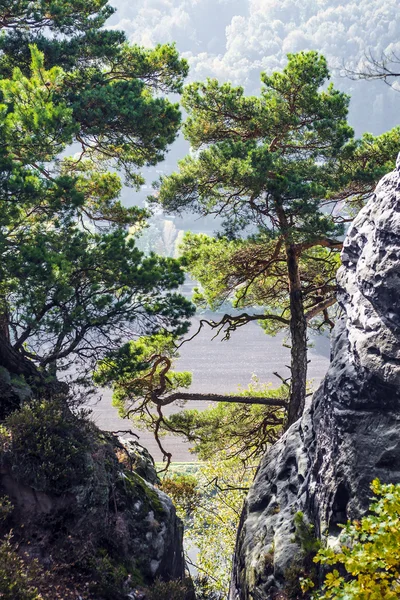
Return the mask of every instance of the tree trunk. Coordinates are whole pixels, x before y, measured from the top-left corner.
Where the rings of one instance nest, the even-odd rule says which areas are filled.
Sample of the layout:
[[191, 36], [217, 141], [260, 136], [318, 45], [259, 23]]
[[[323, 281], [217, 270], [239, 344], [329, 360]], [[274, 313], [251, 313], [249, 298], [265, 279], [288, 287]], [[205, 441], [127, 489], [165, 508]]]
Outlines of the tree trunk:
[[14, 349], [10, 342], [4, 334], [4, 332], [0, 332], [0, 365], [8, 370], [11, 374], [22, 375], [28, 380], [34, 379], [38, 383], [42, 378], [41, 374], [33, 362], [29, 360]]
[[244, 404], [269, 406], [279, 408], [287, 408], [288, 404], [287, 400], [283, 398], [266, 398], [255, 396], [239, 396], [218, 394], [175, 392], [166, 397], [157, 397], [156, 394], [153, 398], [153, 402], [161, 407], [166, 406], [178, 400], [182, 401], [198, 401], [217, 402], [240, 403]]
[[288, 427], [296, 421], [301, 415], [304, 409], [306, 393], [307, 363], [307, 323], [304, 310], [298, 259], [298, 257], [295, 246], [292, 244], [286, 247], [289, 283], [290, 305], [291, 316], [290, 321], [291, 345], [291, 385], [288, 414], [287, 423]]
[[8, 316], [6, 313], [2, 312], [1, 314], [0, 312], [0, 335], [2, 335], [9, 343], [10, 341], [9, 329], [8, 324]]
[[7, 300], [5, 296], [1, 294], [0, 299], [0, 335], [4, 336], [7, 341], [10, 342], [9, 319], [9, 305]]
[[304, 309], [299, 266], [299, 255], [298, 250], [293, 242], [291, 234], [291, 226], [288, 221], [281, 199], [275, 198], [276, 211], [283, 237], [285, 242], [286, 258], [288, 272], [290, 307], [291, 360], [291, 382], [287, 422], [287, 427], [293, 424], [302, 414], [305, 405], [307, 372], [307, 321]]

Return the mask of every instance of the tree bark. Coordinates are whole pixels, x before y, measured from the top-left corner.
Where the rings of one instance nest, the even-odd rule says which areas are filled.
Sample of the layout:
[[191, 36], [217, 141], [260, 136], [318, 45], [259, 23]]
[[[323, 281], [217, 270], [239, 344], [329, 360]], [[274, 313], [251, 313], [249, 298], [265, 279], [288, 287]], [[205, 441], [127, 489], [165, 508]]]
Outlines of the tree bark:
[[[42, 376], [35, 364], [28, 359], [15, 349], [12, 344], [10, 339], [9, 322], [9, 316], [7, 303], [2, 297], [0, 303], [1, 308], [0, 317], [0, 366], [6, 369], [12, 375], [24, 376], [26, 381], [32, 389], [39, 385], [43, 380]], [[12, 385], [2, 378], [0, 385], [1, 389], [0, 406], [0, 420], [2, 420], [12, 412], [20, 407], [21, 400], [18, 394], [14, 392]]]
[[3, 335], [6, 340], [10, 343], [9, 320], [9, 306], [6, 298], [2, 294], [0, 297], [0, 335]]
[[301, 282], [298, 257], [295, 245], [291, 244], [286, 249], [289, 282], [290, 308], [291, 315], [290, 322], [291, 344], [291, 384], [287, 423], [288, 427], [296, 421], [301, 415], [304, 409], [306, 393], [307, 363], [307, 322], [304, 310]]
[[284, 208], [280, 199], [276, 197], [275, 201], [276, 211], [283, 237], [285, 242], [286, 258], [288, 273], [290, 308], [291, 359], [291, 379], [289, 403], [287, 421], [287, 428], [291, 425], [301, 416], [304, 409], [306, 393], [307, 369], [307, 321], [304, 309], [299, 263], [299, 248], [293, 241], [291, 237], [291, 227], [288, 221]]
[[8, 315], [4, 313], [0, 313], [0, 334], [9, 342], [10, 342], [10, 338], [8, 324]]
[[7, 338], [2, 330], [0, 333], [0, 366], [4, 367], [13, 374], [18, 375], [23, 375], [28, 381], [33, 379], [38, 382], [42, 380], [42, 376], [34, 363], [15, 350]]
[[158, 406], [166, 406], [178, 400], [189, 401], [227, 402], [234, 403], [250, 404], [253, 405], [255, 404], [280, 408], [287, 408], [288, 404], [287, 399], [275, 398], [269, 398], [254, 396], [229, 396], [217, 394], [197, 393], [175, 392], [164, 398], [156, 396], [153, 400]]

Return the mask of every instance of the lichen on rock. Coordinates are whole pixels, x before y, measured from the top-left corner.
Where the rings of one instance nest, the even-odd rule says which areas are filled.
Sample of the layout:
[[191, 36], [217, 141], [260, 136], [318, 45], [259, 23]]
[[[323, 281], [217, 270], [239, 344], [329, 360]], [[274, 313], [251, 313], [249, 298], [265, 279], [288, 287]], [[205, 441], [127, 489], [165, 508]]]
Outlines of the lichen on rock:
[[[263, 600], [295, 597], [289, 573], [307, 574], [301, 545], [296, 537], [295, 515], [301, 512], [306, 524], [312, 527], [316, 537], [326, 543], [334, 544], [339, 532], [338, 524], [360, 517], [368, 508], [371, 481], [377, 477], [383, 482], [400, 482], [400, 163], [396, 170], [384, 177], [378, 185], [374, 195], [355, 219], [346, 236], [338, 278], [339, 291], [338, 299], [342, 312], [333, 336], [330, 366], [326, 377], [302, 416], [264, 457], [244, 507], [237, 542], [230, 595], [230, 600]], [[266, 554], [270, 557], [266, 568]]]

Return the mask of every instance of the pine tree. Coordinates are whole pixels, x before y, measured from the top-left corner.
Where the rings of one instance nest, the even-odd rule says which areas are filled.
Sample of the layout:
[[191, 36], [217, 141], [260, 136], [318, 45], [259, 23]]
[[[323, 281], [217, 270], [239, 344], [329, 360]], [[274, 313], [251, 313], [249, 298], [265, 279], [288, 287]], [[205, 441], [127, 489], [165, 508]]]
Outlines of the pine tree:
[[[162, 326], [179, 335], [186, 331], [193, 308], [174, 291], [183, 281], [182, 270], [176, 261], [140, 253], [128, 233], [129, 226], [139, 229], [145, 225], [146, 211], [136, 208], [124, 208], [119, 199], [122, 183], [116, 171], [122, 172], [128, 185], [136, 188], [144, 181], [139, 169], [158, 163], [176, 137], [181, 119], [179, 107], [165, 96], [170, 92], [179, 92], [188, 66], [171, 44], [148, 50], [127, 44], [124, 34], [100, 29], [112, 11], [103, 0], [62, 2], [58, 0], [30, 2], [18, 0], [13, 2], [0, 2], [1, 51], [0, 62], [0, 126], [2, 141], [0, 152], [0, 364], [12, 372], [40, 382], [59, 368], [79, 359], [88, 367], [122, 339], [139, 332], [153, 334]], [[75, 155], [67, 157], [72, 143]]]
[[[313, 307], [305, 306], [305, 281], [303, 265], [308, 252], [340, 248], [344, 217], [335, 218], [335, 209], [340, 202], [349, 201], [354, 205], [362, 203], [373, 191], [376, 181], [393, 166], [400, 139], [400, 128], [376, 138], [368, 134], [356, 141], [347, 120], [349, 97], [335, 89], [332, 84], [325, 86], [329, 76], [326, 60], [315, 51], [288, 55], [288, 63], [282, 72], [260, 75], [263, 85], [260, 96], [246, 96], [242, 88], [212, 80], [187, 86], [183, 95], [183, 105], [189, 115], [183, 130], [194, 151], [180, 163], [180, 171], [163, 179], [157, 201], [169, 211], [179, 214], [190, 209], [203, 215], [215, 214], [223, 218], [226, 240], [246, 239], [241, 259], [243, 288], [237, 293], [247, 292], [246, 282], [252, 284], [252, 273], [265, 278], [266, 291], [276, 280], [274, 270], [282, 268], [287, 287], [288, 305], [287, 317], [269, 313], [269, 321], [287, 318], [291, 339], [291, 392], [287, 424], [293, 423], [301, 414], [305, 403], [307, 367], [307, 312], [320, 304], [319, 311], [327, 307], [324, 296]], [[264, 255], [252, 262], [253, 239], [264, 245]], [[252, 319], [249, 315], [235, 319], [228, 316], [224, 321], [235, 327]], [[234, 274], [236, 266], [225, 265], [225, 271]], [[246, 276], [248, 262], [251, 268]]]

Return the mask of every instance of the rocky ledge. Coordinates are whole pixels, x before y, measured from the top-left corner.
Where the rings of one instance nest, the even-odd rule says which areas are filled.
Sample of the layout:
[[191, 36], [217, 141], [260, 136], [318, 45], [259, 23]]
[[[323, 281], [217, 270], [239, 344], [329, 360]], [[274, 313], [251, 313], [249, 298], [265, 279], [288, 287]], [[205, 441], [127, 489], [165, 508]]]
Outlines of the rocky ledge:
[[338, 280], [340, 290], [338, 299], [343, 312], [333, 336], [330, 367], [325, 379], [307, 407], [304, 414], [264, 457], [244, 507], [237, 542], [230, 595], [230, 600], [264, 600], [297, 598], [298, 577], [307, 570], [307, 558], [299, 536], [299, 521], [308, 533], [333, 545], [339, 532], [338, 524], [360, 517], [367, 509], [371, 495], [370, 482], [377, 477], [383, 482], [400, 482], [400, 163], [397, 169], [383, 178], [376, 188], [375, 194], [354, 221], [345, 240]]
[[[13, 565], [23, 558], [30, 571], [35, 570], [32, 582], [44, 599], [121, 600], [147, 597], [147, 589], [158, 580], [182, 583], [185, 579], [185, 566], [183, 554], [183, 526], [169, 497], [152, 484], [158, 482], [151, 457], [134, 442], [126, 442], [99, 430], [90, 422], [71, 413], [62, 397], [51, 400], [26, 404], [7, 418], [0, 429], [0, 534], [3, 539], [12, 539], [12, 545], [8, 549]], [[188, 581], [188, 599], [194, 597]], [[1, 565], [4, 571], [4, 546]]]

